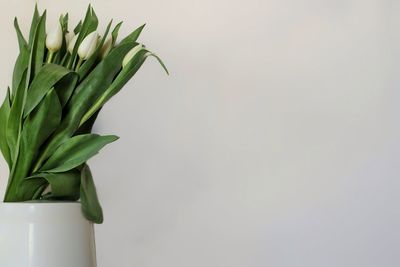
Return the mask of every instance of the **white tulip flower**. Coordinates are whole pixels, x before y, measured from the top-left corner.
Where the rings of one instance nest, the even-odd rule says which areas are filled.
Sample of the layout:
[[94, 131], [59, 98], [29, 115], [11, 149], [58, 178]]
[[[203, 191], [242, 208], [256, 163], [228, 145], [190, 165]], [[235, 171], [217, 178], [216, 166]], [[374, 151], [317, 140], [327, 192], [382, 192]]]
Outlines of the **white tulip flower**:
[[112, 38], [110, 37], [104, 44], [101, 49], [100, 54], [102, 59], [106, 57], [110, 51], [111, 50], [112, 42]]
[[138, 44], [127, 53], [123, 60], [122, 65], [123, 68], [128, 64], [137, 53], [143, 49], [143, 45], [142, 44]]
[[68, 45], [68, 50], [71, 55], [72, 53], [76, 43], [79, 36], [79, 34], [78, 34], [74, 36], [70, 41]]
[[95, 31], [91, 33], [83, 40], [78, 49], [78, 54], [81, 59], [85, 60], [89, 58], [95, 51], [97, 47], [98, 33]]
[[52, 53], [54, 53], [58, 51], [61, 48], [63, 39], [63, 35], [62, 28], [60, 23], [57, 23], [56, 27], [51, 31], [47, 34], [46, 39], [46, 46], [48, 50]]
[[74, 38], [75, 36], [74, 32], [69, 32], [67, 34], [66, 32], [65, 38], [66, 42], [66, 46], [68, 49], [69, 45]]

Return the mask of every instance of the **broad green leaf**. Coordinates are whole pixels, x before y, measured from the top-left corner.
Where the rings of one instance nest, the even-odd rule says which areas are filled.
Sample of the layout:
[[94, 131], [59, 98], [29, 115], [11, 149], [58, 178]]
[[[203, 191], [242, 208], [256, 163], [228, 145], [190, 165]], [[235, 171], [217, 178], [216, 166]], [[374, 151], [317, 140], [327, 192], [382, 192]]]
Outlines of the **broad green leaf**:
[[[46, 187], [47, 183], [46, 179], [33, 179], [29, 180], [23, 179], [26, 177], [20, 177], [20, 179], [16, 179], [12, 179], [8, 185], [4, 199], [4, 202], [20, 202], [32, 200], [37, 199], [37, 195], [38, 197]], [[18, 176], [13, 176], [15, 178]]]
[[69, 15], [67, 12], [65, 15], [61, 15], [59, 21], [62, 28], [62, 30], [64, 33], [67, 32], [68, 28]]
[[82, 27], [82, 21], [79, 21], [79, 22], [75, 28], [74, 29], [74, 33], [77, 34], [79, 33]]
[[18, 141], [22, 123], [23, 110], [25, 102], [26, 92], [25, 81], [27, 78], [27, 71], [25, 71], [23, 75], [22, 79], [15, 95], [13, 101], [11, 108], [10, 113], [7, 124], [6, 137], [10, 151], [10, 154], [13, 162], [14, 162], [17, 154], [18, 149]]
[[78, 82], [78, 80], [79, 76], [75, 72], [71, 72], [65, 76], [54, 85], [54, 87], [59, 97], [62, 107], [64, 107], [67, 103], [71, 96]]
[[26, 42], [25, 38], [24, 38], [19, 26], [17, 18], [15, 18], [14, 21], [14, 25], [17, 35], [20, 51], [22, 51], [24, 47], [27, 47], [28, 45], [27, 40]]
[[82, 124], [76, 132], [75, 134], [78, 135], [91, 133], [95, 122], [101, 110], [101, 108], [96, 112], [86, 121]]
[[146, 24], [143, 24], [143, 25], [139, 27], [126, 37], [123, 39], [119, 45], [122, 45], [126, 43], [136, 42], [142, 31]]
[[33, 199], [45, 182], [42, 180], [28, 181], [24, 179], [29, 175], [29, 171], [32, 167], [33, 161], [35, 159], [40, 147], [56, 128], [61, 120], [61, 107], [57, 95], [54, 90], [51, 90], [41, 102], [25, 120], [23, 129], [19, 141], [20, 145], [20, 149], [15, 168], [12, 173], [12, 178], [7, 188], [6, 201], [23, 201]]
[[38, 24], [40, 19], [40, 15], [36, 4], [35, 6], [34, 13], [32, 20], [31, 25], [29, 36], [29, 44], [31, 45], [33, 43], [33, 39], [35, 34], [36, 28]]
[[44, 60], [45, 49], [46, 29], [45, 27], [46, 23], [46, 10], [42, 16], [41, 16], [37, 26], [33, 40], [33, 42], [30, 47], [31, 49], [31, 56], [30, 60], [31, 66], [31, 78], [37, 76], [35, 75], [39, 72], [42, 67]]
[[[24, 74], [27, 70], [28, 69], [30, 53], [28, 47], [24, 45], [21, 49], [20, 53], [16, 61], [13, 73], [12, 84], [12, 97], [14, 97], [18, 88], [21, 83]], [[25, 80], [24, 82], [24, 87], [25, 85]]]
[[70, 171], [61, 173], [39, 173], [25, 179], [32, 179], [43, 178], [49, 183], [51, 192], [43, 196], [43, 199], [62, 200], [66, 200], [75, 201], [79, 199], [80, 195], [81, 172], [75, 169]]
[[27, 99], [24, 111], [24, 115], [27, 116], [37, 105], [49, 91], [49, 90], [55, 86], [57, 82], [61, 81], [65, 77], [73, 72], [62, 66], [54, 64], [46, 64], [37, 75], [32, 82], [29, 88], [28, 93]]
[[117, 40], [120, 28], [122, 26], [122, 22], [121, 22], [119, 23], [115, 26], [115, 27], [112, 32], [112, 46], [113, 48]]
[[79, 69], [78, 71], [79, 79], [82, 80], [86, 77], [86, 76], [93, 68], [97, 62], [99, 55], [99, 54], [108, 35], [112, 22], [113, 21], [110, 21], [106, 29], [105, 33], [102, 38], [96, 50], [95, 51], [85, 62]]
[[9, 147], [8, 146], [6, 134], [7, 127], [7, 123], [9, 116], [11, 107], [10, 90], [9, 88], [8, 88], [6, 97], [1, 107], [0, 108], [0, 149], [10, 169], [12, 165], [12, 161]]
[[23, 172], [25, 177], [28, 173], [27, 172], [31, 169], [33, 161], [36, 157], [40, 147], [55, 130], [60, 124], [62, 113], [62, 108], [58, 97], [54, 89], [51, 89], [40, 103], [30, 114], [26, 119], [23, 126], [21, 142], [21, 152], [24, 156], [19, 159], [19, 165], [25, 166]]
[[[43, 184], [37, 188], [37, 189], [34, 194], [32, 198], [32, 200], [37, 200], [41, 199], [41, 196], [44, 190], [48, 187], [48, 183], [43, 182]], [[43, 181], [46, 179], [43, 178], [39, 180]]]
[[114, 136], [101, 136], [94, 134], [88, 134], [82, 135], [75, 136], [71, 138], [62, 144], [50, 157], [40, 170], [40, 172], [64, 172], [72, 169], [84, 163], [99, 152], [104, 146], [118, 139], [118, 137]]
[[102, 208], [99, 202], [96, 189], [91, 172], [88, 165], [85, 164], [81, 171], [81, 184], [80, 191], [81, 203], [82, 211], [84, 215], [88, 220], [98, 224], [101, 224], [103, 221], [103, 213]]
[[59, 128], [44, 149], [39, 159], [39, 165], [45, 161], [48, 157], [54, 153], [55, 149], [71, 137], [79, 127], [80, 122], [85, 113], [90, 109], [98, 98], [104, 93], [120, 70], [122, 65], [123, 57], [138, 43], [132, 42], [126, 42], [125, 44], [116, 46], [78, 86], [75, 90], [70, 100], [65, 107], [66, 113]]

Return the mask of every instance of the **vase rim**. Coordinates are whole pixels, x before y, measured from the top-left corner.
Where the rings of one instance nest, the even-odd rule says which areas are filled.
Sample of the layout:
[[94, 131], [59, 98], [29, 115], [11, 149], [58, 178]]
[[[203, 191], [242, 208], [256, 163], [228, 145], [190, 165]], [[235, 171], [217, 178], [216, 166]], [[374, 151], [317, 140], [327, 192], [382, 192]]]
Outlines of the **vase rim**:
[[80, 205], [81, 203], [77, 201], [64, 201], [46, 200], [36, 200], [34, 201], [15, 202], [0, 202], [0, 205], [33, 205], [40, 204], [38, 205], [45, 204], [53, 204], [51, 205], [58, 204], [78, 204]]

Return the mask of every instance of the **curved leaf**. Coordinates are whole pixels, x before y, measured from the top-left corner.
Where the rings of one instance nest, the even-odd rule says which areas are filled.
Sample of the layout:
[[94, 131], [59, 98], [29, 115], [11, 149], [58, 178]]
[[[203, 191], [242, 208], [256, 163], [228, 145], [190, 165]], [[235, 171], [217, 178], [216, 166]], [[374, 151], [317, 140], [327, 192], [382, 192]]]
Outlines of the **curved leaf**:
[[1, 107], [0, 108], [0, 149], [8, 165], [10, 169], [12, 165], [12, 161], [9, 147], [8, 146], [6, 134], [7, 127], [7, 123], [9, 116], [11, 108], [10, 89], [8, 88], [6, 97]]
[[19, 141], [20, 146], [19, 155], [23, 155], [16, 158], [16, 162], [15, 167], [7, 188], [6, 201], [19, 201], [30, 200], [39, 188], [43, 187], [43, 181], [38, 180], [32, 181], [23, 180], [28, 176], [34, 160], [40, 147], [58, 126], [61, 119], [61, 107], [57, 95], [53, 88], [46, 96], [33, 112], [25, 120]]
[[141, 33], [144, 28], [146, 24], [143, 24], [143, 25], [139, 27], [126, 37], [123, 39], [119, 45], [123, 45], [123, 44], [132, 42], [136, 42]]
[[27, 77], [27, 71], [25, 71], [23, 75], [19, 86], [18, 87], [14, 97], [9, 116], [7, 124], [7, 128], [6, 132], [7, 142], [9, 147], [12, 160], [15, 161], [18, 149], [17, 143], [18, 144], [19, 135], [21, 130], [23, 110], [25, 101], [26, 93], [26, 89], [25, 85]]
[[22, 51], [24, 47], [27, 47], [28, 45], [27, 40], [26, 42], [25, 38], [24, 38], [19, 26], [17, 18], [15, 18], [14, 21], [14, 25], [17, 35], [20, 51]]
[[58, 97], [54, 89], [51, 89], [40, 103], [30, 114], [25, 120], [21, 136], [21, 151], [24, 156], [19, 160], [19, 164], [27, 167], [24, 171], [28, 171], [31, 167], [32, 161], [36, 156], [40, 147], [55, 130], [61, 122], [62, 108]]
[[112, 46], [113, 48], [116, 42], [118, 37], [119, 31], [122, 25], [122, 22], [119, 22], [115, 27], [112, 32], [111, 37], [112, 35]]
[[37, 26], [34, 37], [33, 42], [30, 47], [31, 53], [31, 60], [30, 58], [31, 66], [31, 77], [35, 77], [38, 73], [42, 67], [44, 60], [45, 47], [46, 31], [46, 12], [45, 10], [42, 16], [41, 16], [37, 25]]
[[29, 44], [32, 44], [33, 42], [34, 37], [36, 29], [37, 26], [40, 19], [40, 15], [38, 9], [37, 4], [35, 4], [34, 14], [32, 18], [30, 31], [29, 36]]
[[97, 193], [91, 172], [88, 165], [85, 164], [81, 171], [81, 184], [80, 191], [81, 203], [82, 211], [84, 215], [88, 220], [98, 224], [101, 224], [103, 221], [103, 211], [98, 199]]
[[[14, 97], [23, 78], [24, 72], [26, 72], [28, 68], [30, 54], [27, 46], [23, 46], [21, 49], [19, 56], [17, 58], [14, 68], [12, 80], [12, 96]], [[25, 87], [25, 83], [24, 81], [24, 85]]]
[[78, 74], [74, 72], [71, 72], [65, 76], [54, 85], [54, 89], [55, 89], [59, 97], [59, 98], [63, 108], [67, 103], [73, 93], [74, 90], [78, 82], [78, 78], [79, 78]]
[[[24, 116], [26, 117], [37, 105], [49, 91], [58, 82], [67, 75], [73, 72], [62, 66], [54, 64], [46, 64], [37, 75], [32, 82], [31, 86], [29, 87], [26, 104], [25, 103]], [[64, 97], [59, 98], [65, 101]]]
[[78, 200], [80, 196], [80, 192], [81, 172], [75, 169], [70, 171], [61, 173], [39, 173], [25, 179], [32, 179], [43, 178], [49, 183], [51, 191], [47, 194], [43, 196], [43, 199], [48, 199], [69, 200], [74, 201]]
[[114, 136], [101, 136], [94, 134], [88, 134], [82, 135], [75, 136], [71, 138], [62, 144], [47, 161], [40, 170], [42, 172], [64, 172], [72, 169], [84, 163], [89, 159], [98, 153], [101, 148], [110, 143], [118, 139], [118, 137]]

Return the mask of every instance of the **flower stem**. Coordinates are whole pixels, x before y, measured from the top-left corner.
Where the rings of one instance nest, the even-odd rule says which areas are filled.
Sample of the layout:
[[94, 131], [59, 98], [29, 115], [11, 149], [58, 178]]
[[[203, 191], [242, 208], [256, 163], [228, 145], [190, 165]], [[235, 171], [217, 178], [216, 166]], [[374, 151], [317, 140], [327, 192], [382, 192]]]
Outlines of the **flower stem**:
[[78, 70], [82, 64], [83, 63], [83, 59], [79, 57], [79, 59], [77, 65], [75, 69], [75, 71], [79, 71]]
[[53, 51], [49, 51], [48, 58], [47, 59], [47, 63], [52, 63], [53, 58], [54, 56], [54, 52]]

